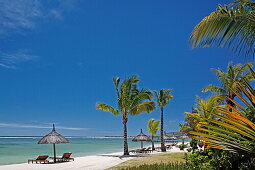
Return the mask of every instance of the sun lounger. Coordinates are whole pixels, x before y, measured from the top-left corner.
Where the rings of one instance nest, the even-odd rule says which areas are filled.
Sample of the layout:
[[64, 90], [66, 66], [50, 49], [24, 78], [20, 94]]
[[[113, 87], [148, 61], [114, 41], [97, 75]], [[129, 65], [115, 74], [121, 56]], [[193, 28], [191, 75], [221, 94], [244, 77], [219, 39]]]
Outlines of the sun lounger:
[[141, 153], [147, 148], [140, 148], [142, 149], [131, 150], [128, 152], [135, 153]]
[[147, 147], [149, 148], [145, 149], [146, 154], [147, 153], [151, 153], [152, 151], [151, 147]]
[[[155, 150], [160, 151], [161, 149], [161, 147], [155, 147]], [[165, 145], [165, 147], [166, 147], [166, 146]]]
[[65, 162], [70, 161], [74, 161], [74, 158], [69, 157], [73, 154], [70, 152], [68, 153], [63, 153], [63, 156], [61, 157], [56, 157], [56, 161], [59, 162]]
[[171, 149], [172, 148], [172, 144], [168, 144], [170, 145], [166, 145], [166, 149]]
[[38, 163], [49, 163], [49, 161], [45, 159], [49, 158], [48, 157], [48, 155], [40, 155], [35, 159], [29, 159], [28, 161], [28, 165], [30, 162], [35, 163], [33, 162]]

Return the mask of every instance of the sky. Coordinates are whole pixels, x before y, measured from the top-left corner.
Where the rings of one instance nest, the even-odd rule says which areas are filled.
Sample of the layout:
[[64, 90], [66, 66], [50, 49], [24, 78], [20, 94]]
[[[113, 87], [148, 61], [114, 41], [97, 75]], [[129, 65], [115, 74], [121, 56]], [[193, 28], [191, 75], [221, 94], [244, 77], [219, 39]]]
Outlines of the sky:
[[[121, 116], [117, 117], [108, 112], [96, 110], [96, 103], [101, 102], [116, 107], [116, 92], [111, 78], [119, 76], [122, 80], [133, 75], [139, 75], [139, 87], [152, 90], [173, 89], [172, 93], [174, 97], [165, 108], [165, 118], [164, 127], [166, 132], [179, 131], [179, 123], [183, 123], [185, 118], [184, 112], [189, 112], [195, 104], [196, 94], [204, 98], [211, 94], [200, 91], [209, 84], [218, 85], [216, 76], [210, 68], [220, 68], [225, 70], [229, 62], [238, 63], [243, 63], [248, 60], [234, 55], [226, 49], [218, 48], [191, 49], [189, 42], [189, 37], [195, 25], [199, 23], [201, 19], [217, 8], [218, 4], [226, 4], [230, 2], [226, 0], [208, 1], [200, 0], [186, 1], [152, 0], [69, 0], [14, 0], [10, 1], [0, 0], [0, 76], [1, 80], [0, 87], [0, 136], [41, 136], [49, 133], [52, 123], [56, 123], [56, 130], [64, 135], [75, 136], [100, 136], [123, 135]], [[158, 109], [149, 114], [143, 113], [134, 117], [130, 116], [128, 122], [128, 135], [135, 135], [139, 133], [141, 128], [147, 133], [147, 123], [150, 118], [160, 119], [160, 113]]]

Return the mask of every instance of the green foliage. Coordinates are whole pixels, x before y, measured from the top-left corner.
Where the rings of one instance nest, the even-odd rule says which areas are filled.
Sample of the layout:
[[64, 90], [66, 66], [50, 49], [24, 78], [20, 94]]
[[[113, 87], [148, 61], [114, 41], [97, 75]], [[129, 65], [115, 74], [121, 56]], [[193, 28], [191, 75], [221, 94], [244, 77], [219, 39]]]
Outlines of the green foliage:
[[183, 149], [187, 148], [187, 145], [183, 144], [181, 144], [178, 146], [180, 150], [185, 150]]
[[194, 29], [190, 37], [190, 41], [193, 48], [198, 47], [203, 47], [201, 48], [214, 46], [221, 47], [226, 47], [233, 51], [234, 53], [246, 56], [250, 55], [254, 56], [255, 28], [255, 3], [250, 0], [237, 0], [232, 3], [223, 6], [219, 5], [216, 11], [211, 13], [210, 15], [205, 17]]
[[200, 141], [197, 143], [200, 148], [202, 148], [204, 145], [204, 143]]
[[245, 155], [238, 155], [231, 153], [227, 151], [223, 151], [218, 149], [214, 149], [208, 148], [207, 149], [198, 151], [192, 154], [189, 154], [187, 157], [187, 162], [192, 165], [196, 166], [203, 169], [221, 170], [225, 170], [240, 169], [240, 168], [244, 169], [246, 168], [247, 170], [249, 169], [247, 158], [249, 156], [245, 157], [243, 156]]
[[147, 165], [147, 164], [135, 167], [126, 168], [120, 169], [123, 170], [204, 170], [200, 168], [192, 165], [191, 164], [181, 163], [170, 163], [166, 164], [162, 163], [160, 164], [153, 164]]
[[[227, 98], [233, 99], [237, 96], [232, 92], [232, 90], [236, 91], [240, 93], [241, 92], [238, 87], [237, 84], [237, 82], [243, 83], [244, 81], [249, 82], [255, 79], [250, 71], [250, 67], [252, 67], [252, 63], [247, 63], [243, 65], [242, 64], [238, 64], [234, 65], [231, 63], [229, 63], [228, 67], [226, 72], [225, 72], [220, 69], [213, 69], [211, 70], [215, 71], [217, 78], [220, 84], [220, 86], [216, 86], [211, 84], [202, 90], [204, 92], [210, 91], [211, 92], [219, 97], [223, 100], [223, 99], [226, 100], [228, 104], [232, 102]], [[211, 108], [213, 109], [213, 105]]]
[[127, 129], [126, 125], [128, 120], [128, 115], [130, 115], [134, 116], [144, 112], [150, 113], [151, 111], [155, 109], [155, 103], [150, 101], [151, 99], [152, 101], [153, 96], [151, 91], [145, 89], [139, 90], [137, 84], [139, 80], [137, 76], [133, 76], [125, 80], [120, 84], [120, 78], [116, 77], [117, 78], [113, 78], [113, 81], [115, 88], [117, 96], [117, 110], [113, 107], [106, 104], [100, 103], [96, 103], [96, 108], [101, 110], [110, 112], [114, 115], [117, 116], [121, 114], [122, 116], [123, 129], [124, 147], [124, 155], [129, 155], [128, 149], [127, 138]]
[[187, 151], [190, 152], [192, 151], [192, 148], [188, 148]]
[[173, 96], [169, 94], [172, 92], [172, 89], [161, 89], [159, 92], [155, 91], [154, 92], [154, 93], [156, 97], [157, 103], [159, 107], [163, 107], [169, 103], [169, 102], [173, 97]]
[[137, 84], [139, 80], [137, 76], [133, 76], [125, 80], [120, 84], [120, 78], [113, 78], [113, 82], [116, 90], [117, 98], [118, 110], [113, 107], [106, 104], [101, 103], [97, 103], [96, 108], [104, 111], [108, 111], [117, 116], [117, 115], [122, 114], [124, 120], [126, 120], [129, 114], [130, 115], [136, 115], [141, 113], [144, 112], [150, 113], [151, 111], [155, 109], [155, 103], [146, 101], [147, 100], [152, 100], [153, 96], [151, 91], [145, 89], [139, 90]]
[[198, 149], [198, 141], [195, 139], [191, 139], [190, 144], [191, 147], [193, 152]]
[[154, 136], [160, 128], [158, 127], [160, 122], [161, 121], [154, 121], [156, 120], [152, 118], [148, 121], [148, 125], [149, 133], [153, 136]]

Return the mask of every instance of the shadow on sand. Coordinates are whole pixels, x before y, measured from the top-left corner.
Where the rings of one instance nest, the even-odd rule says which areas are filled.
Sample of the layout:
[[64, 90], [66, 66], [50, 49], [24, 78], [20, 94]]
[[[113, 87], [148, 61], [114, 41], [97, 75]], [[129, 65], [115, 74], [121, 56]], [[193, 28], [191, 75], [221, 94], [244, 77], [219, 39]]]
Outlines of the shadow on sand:
[[140, 154], [134, 155], [120, 155], [122, 156], [118, 155], [114, 155], [108, 154], [110, 155], [105, 154], [101, 154], [100, 156], [111, 157], [117, 157], [121, 159], [123, 158], [127, 158], [134, 157], [132, 158], [139, 157], [143, 157], [146, 156], [141, 154], [139, 155]]

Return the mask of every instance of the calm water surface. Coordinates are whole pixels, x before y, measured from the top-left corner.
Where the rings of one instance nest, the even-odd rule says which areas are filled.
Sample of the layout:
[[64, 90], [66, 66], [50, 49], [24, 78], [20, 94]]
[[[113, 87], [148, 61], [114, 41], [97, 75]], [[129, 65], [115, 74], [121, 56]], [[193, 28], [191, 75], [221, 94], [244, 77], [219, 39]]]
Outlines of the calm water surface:
[[[0, 165], [20, 163], [24, 163], [29, 159], [35, 158], [39, 155], [46, 155], [53, 156], [53, 144], [37, 144], [37, 143], [41, 137], [0, 137]], [[123, 151], [123, 138], [100, 138], [78, 137], [71, 137], [67, 139], [71, 142], [70, 143], [62, 144], [57, 144], [56, 147], [57, 151], [57, 155], [61, 156], [65, 152], [72, 152], [74, 157], [102, 154]], [[130, 138], [128, 141], [129, 149], [136, 149], [140, 147], [140, 142], [132, 142]], [[151, 144], [145, 141], [144, 146], [150, 145]]]

